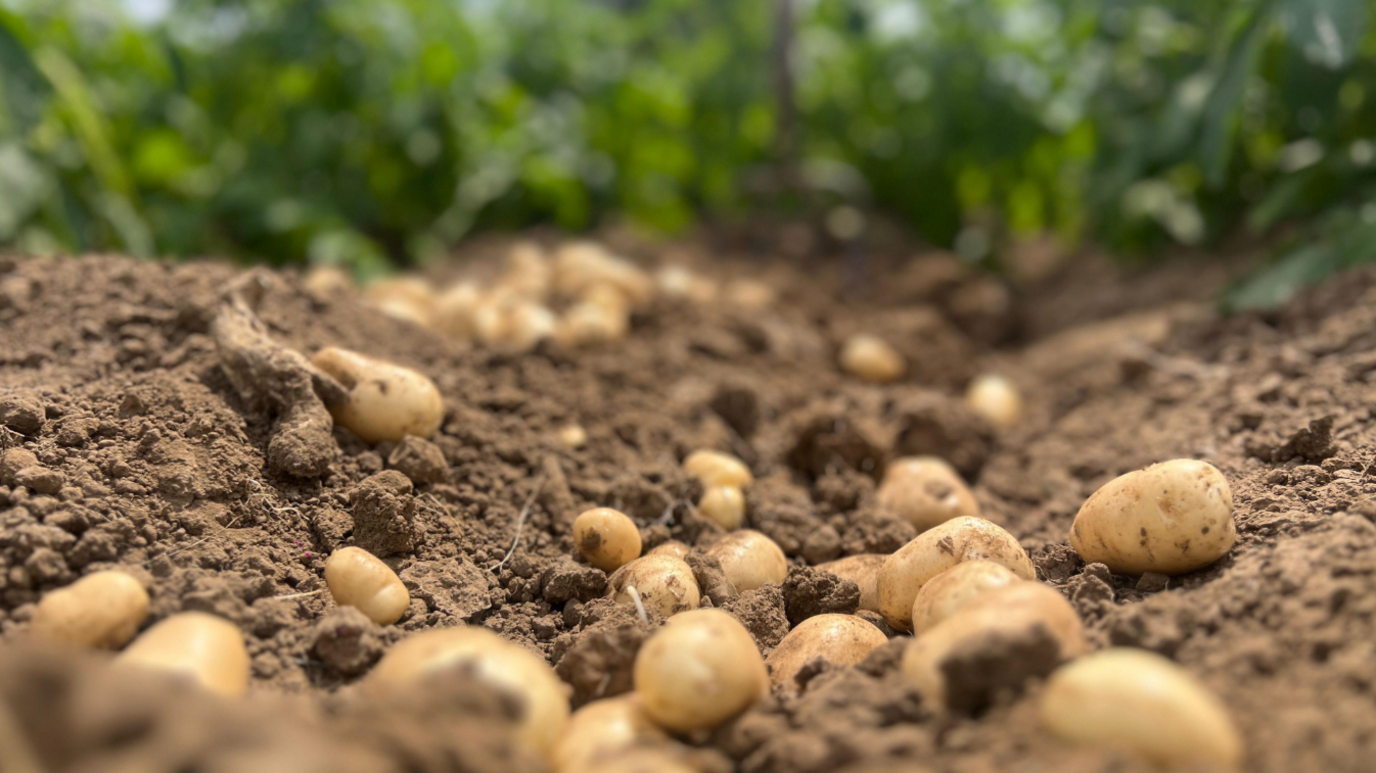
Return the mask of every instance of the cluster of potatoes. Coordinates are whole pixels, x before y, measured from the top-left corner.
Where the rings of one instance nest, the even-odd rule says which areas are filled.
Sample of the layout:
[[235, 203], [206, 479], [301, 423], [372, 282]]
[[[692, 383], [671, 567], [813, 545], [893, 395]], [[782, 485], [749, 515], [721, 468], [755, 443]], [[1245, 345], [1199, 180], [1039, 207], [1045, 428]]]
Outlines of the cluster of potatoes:
[[[774, 290], [758, 280], [738, 279], [722, 285], [681, 265], [666, 265], [653, 274], [614, 254], [601, 243], [582, 241], [565, 244], [550, 253], [536, 243], [520, 242], [507, 253], [502, 273], [490, 284], [466, 279], [441, 290], [413, 275], [378, 281], [361, 290], [364, 301], [386, 314], [427, 327], [452, 338], [526, 352], [547, 339], [573, 348], [623, 340], [630, 330], [632, 313], [649, 305], [657, 296], [704, 305], [724, 302], [738, 308], [761, 309], [774, 304]], [[339, 266], [320, 266], [306, 275], [306, 286], [321, 293], [350, 291], [353, 282]]]

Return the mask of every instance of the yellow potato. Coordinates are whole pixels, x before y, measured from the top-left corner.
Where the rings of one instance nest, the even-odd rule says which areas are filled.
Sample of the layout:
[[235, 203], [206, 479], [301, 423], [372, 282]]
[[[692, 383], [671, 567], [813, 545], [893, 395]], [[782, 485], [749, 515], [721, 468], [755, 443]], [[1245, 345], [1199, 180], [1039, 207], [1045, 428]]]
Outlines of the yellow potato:
[[967, 603], [984, 593], [1024, 581], [1010, 570], [999, 564], [988, 561], [977, 560], [963, 562], [935, 576], [920, 588], [914, 600], [912, 614], [912, 629], [915, 634], [920, 634], [953, 614]]
[[[1045, 675], [1060, 662], [1081, 655], [1089, 648], [1079, 619], [1071, 604], [1057, 591], [1043, 583], [1022, 581], [978, 596], [948, 618], [919, 635], [905, 649], [900, 668], [932, 705], [967, 711], [978, 708], [999, 690], [1018, 688], [1026, 677]], [[1006, 668], [982, 662], [979, 688], [954, 695], [949, 689], [947, 663], [961, 656], [1004, 657]], [[1010, 642], [1023, 642], [1023, 647], [1010, 647]]]
[[427, 327], [431, 323], [435, 299], [434, 290], [428, 282], [417, 277], [392, 277], [375, 282], [364, 289], [363, 294], [365, 302], [387, 315]]
[[1225, 706], [1192, 676], [1166, 658], [1147, 651], [1115, 647], [1080, 659], [1061, 667], [1049, 679], [1041, 699], [1041, 720], [1049, 731], [1067, 741], [1078, 744], [1128, 750], [1157, 765], [1173, 767], [1236, 769], [1243, 761], [1243, 741]]
[[543, 303], [549, 296], [553, 282], [553, 268], [543, 249], [537, 243], [524, 241], [512, 246], [505, 259], [505, 271], [496, 284], [500, 287], [537, 302]]
[[142, 668], [175, 673], [189, 677], [209, 691], [226, 696], [241, 695], [247, 690], [250, 673], [250, 659], [241, 633], [235, 625], [217, 616], [199, 612], [183, 612], [164, 619], [147, 630], [118, 656], [117, 661]]
[[932, 578], [961, 562], [977, 560], [988, 560], [1006, 566], [1022, 579], [1035, 579], [1035, 571], [1028, 556], [1013, 536], [995, 524], [978, 518], [962, 516], [941, 524], [919, 535], [885, 560], [879, 573], [877, 588], [880, 611], [892, 627], [901, 630], [910, 630], [913, 604], [919, 589]]
[[687, 612], [672, 618], [641, 647], [635, 661], [633, 675], [635, 690], [648, 714], [659, 725], [674, 732], [686, 732], [714, 727], [742, 712], [767, 692], [769, 681], [765, 665], [752, 636], [733, 616], [720, 610], [709, 609]]
[[753, 475], [748, 467], [739, 458], [726, 453], [709, 450], [700, 450], [692, 453], [683, 462], [684, 471], [703, 482], [706, 487], [729, 486], [741, 488], [754, 482]]
[[860, 590], [860, 600], [859, 609], [880, 612], [877, 584], [880, 569], [887, 556], [882, 554], [859, 554], [820, 564], [816, 568], [856, 583]]
[[585, 429], [579, 424], [570, 424], [559, 429], [557, 436], [560, 444], [570, 449], [577, 449], [585, 446], [588, 441], [588, 435]]
[[966, 392], [966, 404], [971, 410], [997, 428], [1006, 429], [1017, 425], [1021, 419], [1024, 410], [1022, 398], [1017, 388], [1004, 377], [992, 374], [985, 374], [972, 381]]
[[681, 560], [685, 559], [691, 550], [689, 546], [680, 541], [675, 540], [671, 540], [661, 544], [649, 551], [648, 555], [668, 555]]
[[555, 339], [562, 345], [574, 348], [623, 340], [627, 336], [630, 324], [629, 313], [624, 306], [620, 308], [587, 301], [582, 301], [570, 307], [558, 321], [554, 333]]
[[776, 543], [765, 535], [753, 530], [741, 530], [730, 533], [707, 549], [708, 554], [719, 559], [727, 579], [740, 591], [753, 590], [767, 583], [781, 584], [788, 573], [788, 564], [783, 552]]
[[1223, 475], [1209, 463], [1179, 458], [1121, 476], [1104, 485], [1083, 504], [1072, 525], [1070, 543], [1084, 561], [1105, 563], [1113, 572], [1135, 575], [1151, 572], [1170, 575], [1201, 569], [1227, 554], [1236, 540], [1231, 489]]
[[353, 606], [378, 625], [388, 625], [397, 622], [409, 607], [410, 601], [409, 593], [395, 572], [382, 561], [365, 550], [352, 546], [337, 550], [327, 558], [324, 572], [327, 585], [334, 600], [339, 606]]
[[355, 289], [353, 278], [349, 271], [338, 265], [323, 264], [313, 266], [306, 272], [302, 280], [303, 286], [310, 291], [322, 295], [340, 295], [351, 292]]
[[562, 247], [557, 251], [554, 264], [556, 290], [567, 297], [575, 297], [591, 286], [597, 284], [608, 284], [618, 289], [634, 305], [643, 306], [653, 299], [655, 292], [655, 284], [648, 274], [632, 263], [612, 255], [601, 245], [590, 242], [575, 242]]
[[821, 657], [838, 666], [852, 665], [861, 661], [875, 648], [887, 643], [887, 637], [872, 624], [856, 616], [841, 614], [822, 614], [804, 620], [785, 636], [766, 659], [766, 665], [770, 667], [770, 678], [774, 684], [789, 684], [801, 668], [815, 658]]
[[635, 597], [629, 589], [634, 588], [645, 609], [667, 617], [689, 610], [698, 609], [701, 593], [692, 569], [682, 560], [671, 555], [661, 553], [644, 556], [621, 567], [608, 578], [609, 593], [618, 603], [635, 604]]
[[884, 340], [873, 335], [861, 334], [850, 338], [842, 345], [838, 358], [842, 370], [863, 380], [878, 383], [887, 383], [899, 380], [906, 373], [907, 365], [905, 358]]
[[980, 516], [979, 506], [973, 494], [955, 469], [939, 458], [930, 456], [903, 457], [889, 464], [877, 493], [877, 503], [882, 510], [909, 522], [921, 532], [959, 516]]
[[745, 278], [730, 281], [725, 288], [725, 301], [728, 306], [747, 311], [761, 311], [774, 305], [777, 300], [777, 294], [772, 287], [763, 281]]
[[571, 715], [562, 735], [552, 750], [551, 760], [555, 769], [561, 771], [580, 768], [602, 761], [615, 754], [640, 745], [668, 743], [668, 735], [651, 720], [636, 695], [632, 693], [589, 703], [576, 711]]
[[743, 492], [740, 488], [732, 486], [717, 486], [706, 489], [698, 505], [698, 512], [727, 530], [737, 530], [744, 521], [746, 506]]
[[683, 299], [699, 304], [710, 304], [717, 300], [719, 293], [718, 285], [714, 280], [701, 276], [683, 266], [667, 265], [656, 271], [655, 280], [659, 293], [668, 298]]
[[594, 508], [579, 515], [573, 525], [574, 542], [582, 556], [592, 565], [604, 571], [611, 572], [640, 557], [642, 543], [638, 529], [628, 516], [612, 508]]
[[405, 684], [445, 670], [461, 668], [483, 682], [521, 698], [524, 709], [519, 731], [520, 739], [543, 754], [549, 754], [562, 733], [569, 715], [568, 688], [542, 658], [521, 646], [507, 641], [492, 631], [474, 626], [461, 626], [453, 628], [435, 629], [412, 635], [393, 646], [368, 676], [370, 682], [380, 685]]
[[102, 571], [88, 575], [65, 587], [45, 594], [35, 609], [30, 630], [36, 636], [48, 641], [93, 648], [116, 649], [124, 645], [133, 637], [148, 615], [150, 600], [140, 581], [125, 573], [117, 571]]
[[477, 314], [484, 301], [484, 294], [481, 288], [470, 282], [459, 282], [443, 292], [437, 300], [434, 310], [432, 326], [441, 333], [460, 340], [473, 340], [477, 335]]
[[366, 442], [399, 441], [408, 434], [427, 439], [437, 431], [443, 418], [444, 406], [438, 389], [430, 379], [415, 371], [335, 347], [321, 349], [310, 361], [313, 365], [339, 381], [350, 392], [344, 405], [330, 407], [334, 420]]

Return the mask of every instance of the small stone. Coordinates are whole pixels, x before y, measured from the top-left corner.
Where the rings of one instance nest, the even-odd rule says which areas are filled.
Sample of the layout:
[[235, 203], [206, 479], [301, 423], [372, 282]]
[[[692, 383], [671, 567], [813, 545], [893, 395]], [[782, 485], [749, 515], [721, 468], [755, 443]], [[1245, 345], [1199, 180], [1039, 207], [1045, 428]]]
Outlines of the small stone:
[[32, 435], [41, 430], [45, 422], [45, 413], [42, 403], [35, 394], [25, 391], [17, 391], [0, 397], [0, 424], [25, 435]]
[[1163, 591], [1168, 588], [1170, 578], [1166, 575], [1153, 572], [1147, 572], [1140, 577], [1136, 585], [1136, 590], [1143, 593], [1154, 593]]
[[40, 466], [35, 465], [24, 468], [15, 473], [12, 478], [15, 485], [25, 486], [36, 493], [52, 495], [57, 494], [62, 488], [64, 484], [64, 478], [59, 472]]
[[39, 465], [37, 457], [29, 450], [22, 448], [11, 448], [0, 455], [0, 482], [9, 485], [14, 485], [14, 477], [19, 471]]

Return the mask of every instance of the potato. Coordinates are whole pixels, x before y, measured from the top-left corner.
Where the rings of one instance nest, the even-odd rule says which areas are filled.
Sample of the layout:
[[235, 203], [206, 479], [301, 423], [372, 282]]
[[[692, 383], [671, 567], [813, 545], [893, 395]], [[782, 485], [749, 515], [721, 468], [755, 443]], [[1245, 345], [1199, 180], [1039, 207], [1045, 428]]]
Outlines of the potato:
[[629, 330], [630, 321], [628, 309], [584, 301], [571, 306], [557, 322], [554, 337], [563, 346], [574, 348], [624, 340]]
[[1227, 554], [1236, 540], [1232, 496], [1228, 482], [1216, 468], [1205, 462], [1179, 458], [1120, 476], [1104, 485], [1083, 504], [1072, 525], [1070, 543], [1085, 562], [1101, 562], [1117, 573], [1135, 575], [1151, 572], [1169, 575], [1185, 573], [1205, 567]]
[[334, 420], [369, 444], [385, 441], [397, 442], [409, 434], [428, 440], [437, 431], [443, 419], [444, 405], [438, 389], [430, 379], [415, 371], [335, 347], [321, 349], [310, 361], [313, 365], [339, 381], [349, 392], [347, 401], [343, 405], [329, 407]]
[[644, 556], [623, 566], [611, 575], [608, 581], [610, 594], [618, 603], [633, 604], [634, 600], [629, 589], [634, 587], [645, 609], [667, 617], [686, 611], [698, 608], [701, 594], [693, 570], [682, 560], [671, 555], [661, 553]]
[[201, 612], [183, 612], [167, 618], [148, 629], [118, 656], [117, 662], [144, 668], [186, 675], [209, 691], [226, 696], [241, 695], [247, 690], [250, 673], [250, 659], [240, 630], [233, 624], [219, 617]]
[[638, 528], [628, 516], [612, 508], [594, 508], [579, 515], [573, 525], [574, 542], [582, 556], [592, 565], [610, 573], [639, 557], [642, 545]]
[[717, 301], [720, 289], [715, 281], [700, 275], [687, 268], [677, 265], [667, 265], [660, 268], [655, 275], [656, 284], [660, 294], [668, 298], [687, 300], [694, 303], [706, 305]]
[[894, 629], [910, 630], [913, 603], [920, 587], [940, 573], [964, 561], [989, 560], [1009, 568], [1019, 577], [1029, 580], [1036, 578], [1030, 559], [1013, 536], [995, 524], [978, 518], [962, 516], [941, 524], [919, 535], [885, 560], [881, 567], [877, 583], [880, 612]]
[[505, 270], [496, 283], [501, 288], [536, 302], [543, 303], [548, 299], [552, 288], [554, 271], [550, 261], [538, 243], [523, 241], [512, 246], [505, 258]]
[[698, 504], [698, 512], [727, 530], [737, 530], [744, 522], [746, 507], [744, 495], [740, 488], [732, 486], [716, 486], [707, 488]]
[[483, 682], [521, 698], [525, 710], [518, 730], [519, 738], [543, 754], [549, 754], [562, 733], [569, 714], [568, 688], [541, 657], [519, 645], [506, 641], [492, 631], [477, 626], [460, 626], [451, 628], [435, 629], [412, 635], [393, 646], [379, 662], [367, 678], [373, 685], [396, 685], [409, 683], [444, 670], [461, 668]]
[[684, 471], [703, 482], [706, 487], [729, 486], [741, 488], [752, 483], [754, 479], [750, 470], [739, 458], [726, 453], [709, 450], [700, 450], [692, 453], [683, 462]]
[[883, 511], [906, 520], [921, 532], [959, 516], [979, 516], [979, 506], [973, 494], [953, 467], [939, 458], [930, 456], [917, 456], [897, 459], [888, 465], [877, 493], [877, 503]]
[[887, 383], [899, 380], [907, 370], [907, 364], [905, 358], [884, 340], [872, 335], [860, 334], [847, 339], [842, 346], [838, 356], [839, 365], [843, 371], [867, 381], [877, 383]]
[[36, 636], [47, 641], [92, 648], [117, 649], [131, 640], [148, 615], [150, 601], [147, 593], [140, 582], [128, 574], [118, 571], [102, 571], [88, 575], [65, 587], [45, 594], [34, 611], [30, 630]]
[[434, 309], [432, 327], [439, 332], [456, 339], [466, 341], [473, 340], [477, 335], [477, 324], [476, 317], [484, 302], [484, 291], [472, 282], [460, 282], [445, 290], [437, 299]]
[[306, 289], [319, 295], [329, 296], [334, 295], [342, 295], [353, 291], [355, 286], [352, 274], [342, 266], [327, 264], [319, 264], [311, 267], [304, 275], [302, 279], [302, 284]]
[[406, 587], [391, 568], [366, 550], [352, 546], [336, 550], [326, 561], [324, 572], [327, 585], [336, 604], [355, 607], [371, 620], [380, 625], [389, 625], [399, 620], [409, 607], [410, 597]]
[[561, 247], [556, 253], [554, 267], [556, 289], [566, 297], [575, 297], [594, 284], [608, 284], [618, 289], [634, 306], [643, 306], [653, 299], [655, 292], [654, 282], [645, 272], [633, 264], [612, 255], [601, 245], [590, 242], [575, 242]]
[[747, 278], [743, 278], [730, 281], [725, 288], [725, 301], [728, 306], [747, 311], [762, 311], [774, 305], [777, 301], [777, 292], [768, 284], [759, 280]]
[[558, 773], [700, 773], [699, 769], [693, 766], [676, 754], [666, 749], [654, 747], [629, 749], [615, 753], [592, 764], [561, 769]]
[[551, 760], [555, 769], [561, 771], [583, 768], [638, 745], [664, 743], [669, 741], [668, 735], [651, 720], [636, 695], [632, 693], [589, 703], [576, 711], [571, 715], [562, 735], [552, 750]]
[[950, 616], [970, 601], [984, 593], [1024, 581], [1010, 570], [999, 564], [988, 561], [977, 560], [960, 563], [934, 577], [919, 589], [914, 601], [912, 611], [912, 629], [915, 634], [920, 634]]
[[1089, 649], [1079, 618], [1072, 606], [1059, 592], [1041, 582], [1020, 582], [978, 596], [952, 615], [916, 637], [905, 649], [900, 668], [931, 704], [965, 712], [981, 709], [999, 692], [1019, 688], [1027, 678], [1046, 675], [1061, 662], [1082, 654]]
[[682, 560], [686, 558], [691, 549], [688, 545], [680, 541], [675, 540], [671, 540], [657, 546], [649, 551], [648, 555], [668, 555]]
[[783, 552], [775, 542], [763, 534], [753, 530], [740, 530], [731, 533], [712, 545], [707, 552], [718, 559], [728, 580], [740, 591], [753, 590], [767, 583], [781, 584], [788, 573], [788, 564]]
[[364, 288], [363, 295], [365, 302], [387, 315], [427, 327], [431, 323], [435, 300], [434, 290], [428, 282], [417, 277], [392, 277], [375, 282]]
[[968, 387], [965, 398], [967, 407], [996, 428], [1005, 429], [1013, 427], [1020, 422], [1024, 410], [1022, 398], [1017, 388], [1006, 378], [993, 374], [984, 374], [973, 380]]
[[887, 643], [887, 637], [874, 625], [856, 616], [841, 614], [821, 614], [804, 620], [785, 636], [766, 659], [766, 665], [770, 667], [770, 678], [774, 684], [789, 684], [801, 668], [815, 658], [821, 657], [835, 665], [846, 666], [860, 662], [875, 648]]
[[1051, 733], [1071, 743], [1128, 750], [1160, 766], [1234, 769], [1243, 762], [1243, 741], [1224, 705], [1200, 683], [1173, 662], [1152, 652], [1126, 648], [1112, 648], [1081, 658], [1058, 669], [1048, 681], [1041, 698], [1041, 719]]
[[877, 584], [879, 571], [887, 556], [882, 554], [858, 554], [818, 565], [816, 568], [856, 583], [860, 590], [860, 598], [859, 609], [879, 612]]
[[588, 435], [584, 427], [578, 424], [569, 424], [560, 428], [557, 433], [557, 437], [560, 444], [569, 449], [576, 449], [581, 448], [587, 444], [588, 440]]
[[672, 618], [645, 642], [637, 654], [633, 671], [635, 691], [649, 716], [660, 726], [675, 732], [686, 732], [715, 727], [745, 710], [767, 692], [769, 680], [764, 662], [750, 633], [731, 614], [715, 609], [689, 611]]

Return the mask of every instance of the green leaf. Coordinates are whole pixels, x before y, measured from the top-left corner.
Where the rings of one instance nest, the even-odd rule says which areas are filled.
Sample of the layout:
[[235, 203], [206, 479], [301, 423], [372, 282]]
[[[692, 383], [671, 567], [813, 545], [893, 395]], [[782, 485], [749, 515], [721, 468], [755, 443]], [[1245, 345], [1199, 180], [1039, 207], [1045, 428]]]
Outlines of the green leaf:
[[1333, 69], [1339, 69], [1350, 63], [1357, 54], [1366, 31], [1371, 0], [1285, 0], [1278, 10], [1278, 16], [1286, 31], [1287, 41], [1312, 62]]

